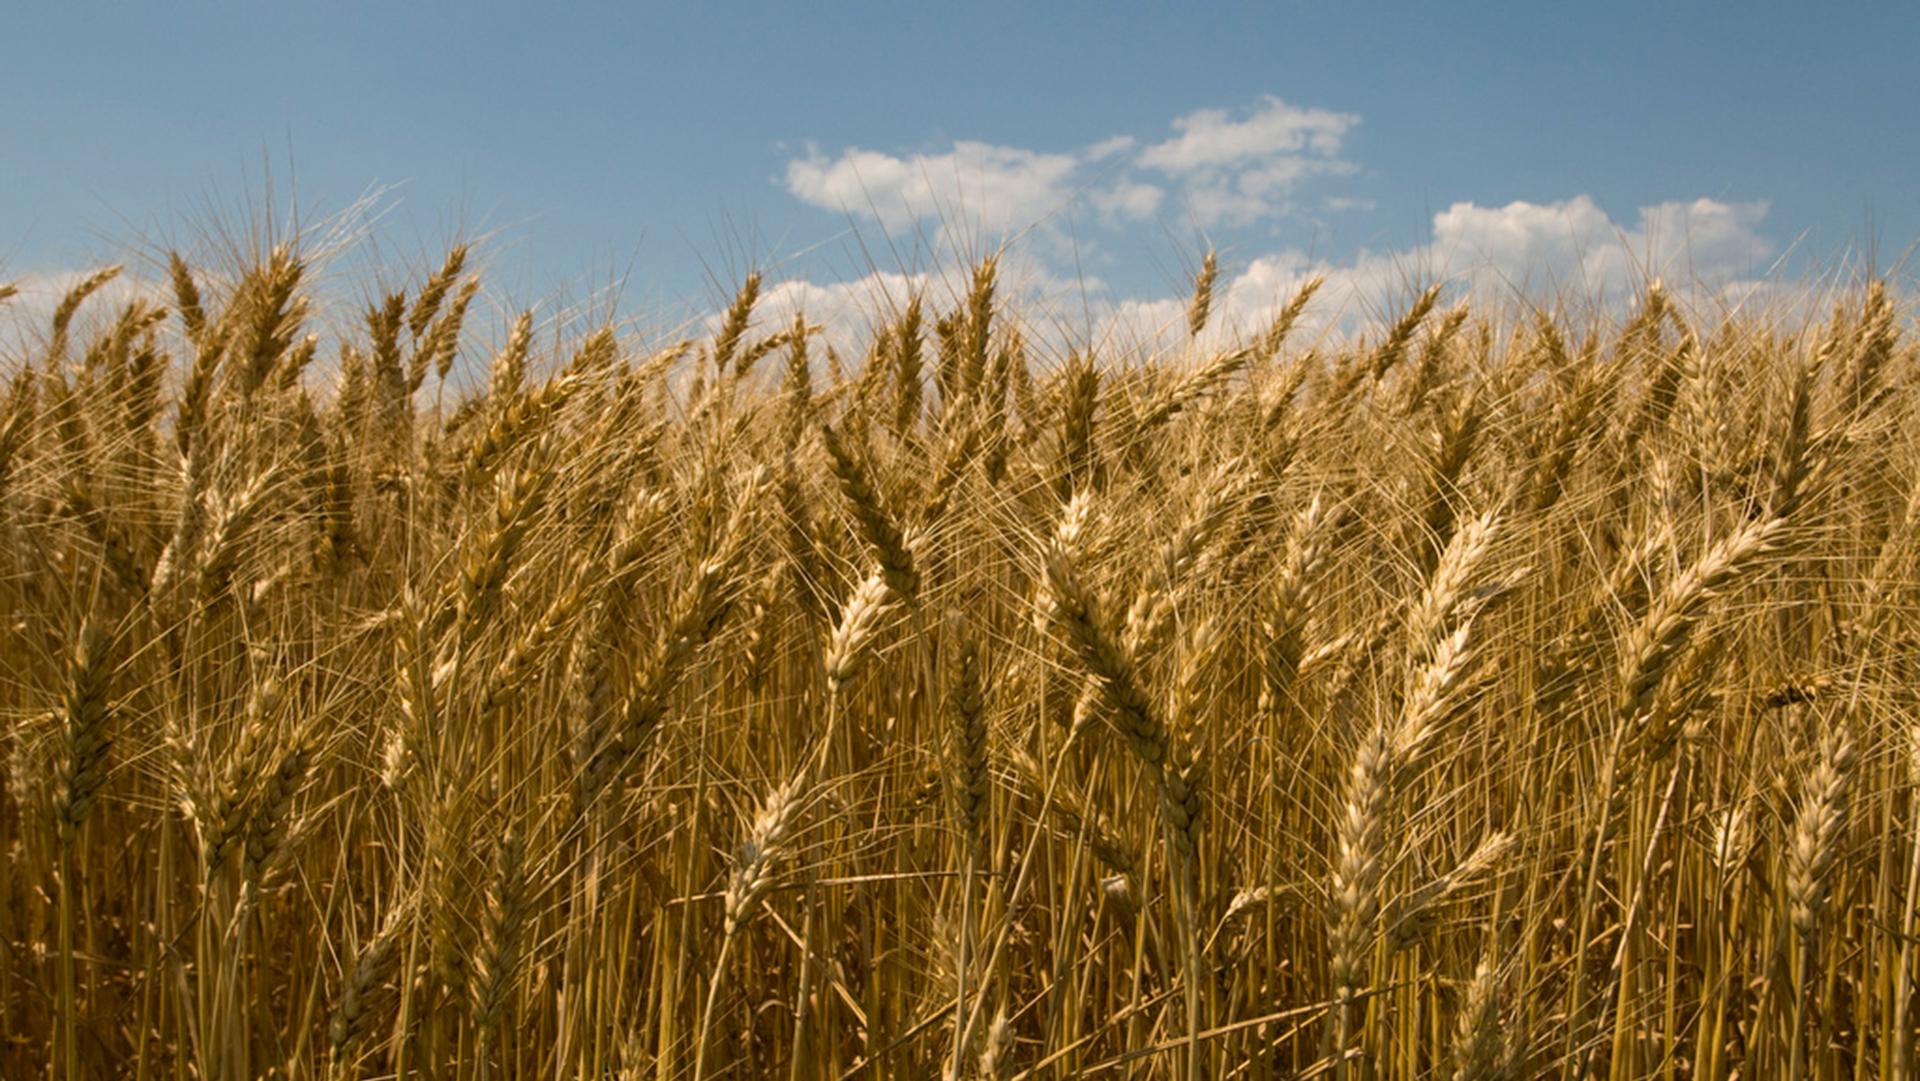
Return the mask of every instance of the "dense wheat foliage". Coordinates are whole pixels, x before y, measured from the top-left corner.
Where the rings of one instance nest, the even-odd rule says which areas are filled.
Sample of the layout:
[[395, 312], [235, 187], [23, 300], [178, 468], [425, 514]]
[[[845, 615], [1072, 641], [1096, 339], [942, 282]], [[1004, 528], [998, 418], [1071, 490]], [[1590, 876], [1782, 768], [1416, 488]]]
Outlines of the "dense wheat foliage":
[[608, 327], [562, 336], [530, 314], [478, 328], [486, 300], [462, 250], [392, 293], [321, 277], [296, 245], [262, 246], [245, 266], [170, 265], [170, 286], [115, 308], [89, 277], [6, 367], [0, 419], [0, 1076], [86, 1077], [1019, 1078], [1911, 1077], [1920, 874], [1919, 451], [1910, 436], [1916, 356], [1881, 285], [1846, 292], [1828, 319], [1702, 314], [1654, 285], [1614, 321], [1481, 316], [1435, 288], [1351, 343], [1301, 334], [1310, 285], [1268, 326], [1222, 344], [1205, 261], [1178, 347], [1153, 355], [1045, 347], [983, 261], [966, 288], [888, 310], [860, 356], [759, 305], [757, 276], [696, 340], [660, 345]]

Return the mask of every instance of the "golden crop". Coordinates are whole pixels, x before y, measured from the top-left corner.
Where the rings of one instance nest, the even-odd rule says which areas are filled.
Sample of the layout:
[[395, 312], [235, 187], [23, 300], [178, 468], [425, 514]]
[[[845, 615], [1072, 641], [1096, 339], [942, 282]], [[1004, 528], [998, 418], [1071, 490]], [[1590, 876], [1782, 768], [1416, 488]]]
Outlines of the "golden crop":
[[[710, 336], [645, 352], [610, 326], [561, 342], [529, 314], [507, 319], [492, 360], [473, 354], [467, 252], [353, 319], [325, 300], [298, 248], [278, 246], [222, 276], [172, 260], [170, 302], [88, 303], [111, 269], [74, 288], [31, 353], [5, 367], [0, 436], [0, 1074], [9, 1077], [844, 1078], [1908, 1078], [1920, 878], [1920, 462], [1912, 435], [1917, 357], [1881, 284], [1853, 292], [1824, 323], [1700, 316], [1654, 285], [1618, 325], [1480, 318], [1431, 290], [1368, 340], [1310, 350], [1296, 340], [1309, 286], [1268, 327], [1213, 348], [1211, 256], [1197, 279], [1186, 346], [1141, 362], [1034, 348], [986, 260], [961, 297], [923, 296], [889, 315], [860, 357], [829, 355], [814, 326], [760, 314], [752, 276]], [[489, 374], [473, 394], [448, 377], [467, 363]]]

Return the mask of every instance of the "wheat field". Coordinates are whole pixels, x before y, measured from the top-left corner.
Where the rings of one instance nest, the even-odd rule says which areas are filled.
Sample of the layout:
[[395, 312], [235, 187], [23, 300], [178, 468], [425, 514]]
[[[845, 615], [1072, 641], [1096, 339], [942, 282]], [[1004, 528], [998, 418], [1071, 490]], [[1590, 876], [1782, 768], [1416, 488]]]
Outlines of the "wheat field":
[[1312, 282], [1246, 334], [1211, 326], [1214, 258], [1198, 274], [1181, 342], [1147, 355], [1047, 344], [984, 259], [963, 289], [890, 308], [856, 349], [831, 349], [819, 326], [762, 311], [754, 275], [710, 329], [662, 343], [610, 325], [562, 334], [531, 311], [476, 329], [485, 296], [464, 247], [401, 286], [324, 279], [296, 244], [258, 245], [231, 266], [169, 261], [163, 287], [109, 302], [110, 267], [76, 285], [5, 363], [0, 426], [0, 1075], [10, 1078], [1249, 1078], [1905, 1078], [1912, 1075], [1920, 843], [1919, 476], [1905, 311], [1878, 281], [1833, 291], [1831, 317], [1712, 312], [1655, 283], [1613, 315], [1482, 314], [1436, 286], [1353, 339], [1303, 334]]

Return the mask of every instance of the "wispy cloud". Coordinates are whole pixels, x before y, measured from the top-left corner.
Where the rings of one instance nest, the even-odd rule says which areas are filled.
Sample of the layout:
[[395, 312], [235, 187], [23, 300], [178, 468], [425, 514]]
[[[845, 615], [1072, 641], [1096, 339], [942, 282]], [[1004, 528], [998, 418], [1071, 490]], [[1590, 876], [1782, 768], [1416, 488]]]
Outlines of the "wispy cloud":
[[811, 205], [874, 220], [892, 231], [930, 221], [958, 221], [999, 235], [1032, 226], [1084, 202], [1105, 226], [1120, 227], [1147, 220], [1174, 206], [1199, 226], [1245, 226], [1293, 213], [1293, 193], [1312, 177], [1352, 173], [1356, 168], [1339, 157], [1344, 137], [1360, 120], [1358, 115], [1298, 107], [1269, 95], [1237, 115], [1222, 109], [1203, 109], [1172, 120], [1169, 137], [1143, 146], [1132, 134], [1118, 134], [1074, 150], [1047, 151], [964, 140], [936, 150], [902, 154], [852, 146], [830, 155], [816, 146], [787, 163], [783, 182], [790, 194]]
[[900, 156], [854, 147], [829, 158], [816, 150], [787, 164], [786, 187], [793, 195], [812, 205], [872, 218], [890, 230], [903, 230], [929, 219], [959, 219], [999, 233], [1031, 225], [1069, 204], [1077, 193], [1075, 175], [1089, 158], [1085, 154], [1051, 153], [970, 141], [955, 143], [948, 151]]
[[1352, 174], [1357, 168], [1340, 157], [1343, 141], [1362, 118], [1355, 114], [1295, 106], [1266, 95], [1252, 109], [1237, 117], [1222, 109], [1202, 109], [1173, 120], [1176, 136], [1147, 147], [1138, 155], [1137, 165], [1176, 177], [1184, 187], [1186, 209], [1201, 226], [1243, 226], [1292, 212], [1292, 194], [1303, 182], [1315, 176]]
[[1179, 174], [1258, 164], [1284, 156], [1308, 156], [1323, 159], [1335, 157], [1347, 132], [1361, 121], [1358, 115], [1315, 108], [1299, 108], [1268, 94], [1244, 117], [1236, 120], [1225, 109], [1201, 109], [1174, 120], [1172, 126], [1180, 135], [1144, 149], [1138, 160], [1141, 165]]

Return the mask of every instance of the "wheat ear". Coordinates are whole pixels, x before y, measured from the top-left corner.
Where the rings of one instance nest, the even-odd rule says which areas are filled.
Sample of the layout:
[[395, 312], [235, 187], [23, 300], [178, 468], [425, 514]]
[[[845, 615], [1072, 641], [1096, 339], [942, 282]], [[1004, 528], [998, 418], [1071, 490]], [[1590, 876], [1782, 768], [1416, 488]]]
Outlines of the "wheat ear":
[[1838, 858], [1848, 812], [1849, 785], [1856, 755], [1856, 745], [1850, 728], [1843, 721], [1821, 731], [1818, 763], [1806, 781], [1785, 857], [1790, 922], [1800, 945], [1794, 956], [1794, 1003], [1788, 1077], [1797, 1081], [1805, 1069], [1805, 1032], [1817, 938], [1828, 902], [1828, 879]]

